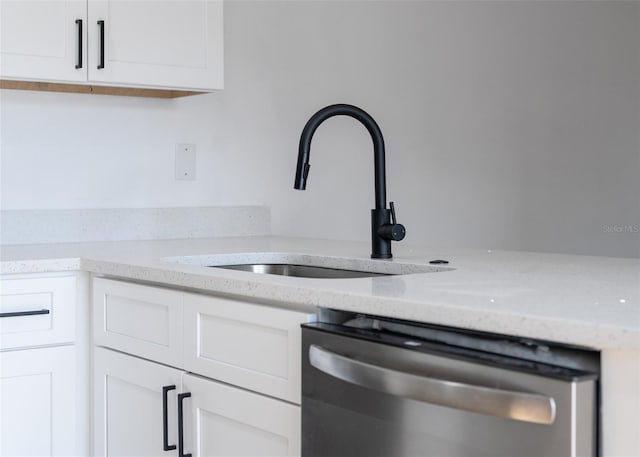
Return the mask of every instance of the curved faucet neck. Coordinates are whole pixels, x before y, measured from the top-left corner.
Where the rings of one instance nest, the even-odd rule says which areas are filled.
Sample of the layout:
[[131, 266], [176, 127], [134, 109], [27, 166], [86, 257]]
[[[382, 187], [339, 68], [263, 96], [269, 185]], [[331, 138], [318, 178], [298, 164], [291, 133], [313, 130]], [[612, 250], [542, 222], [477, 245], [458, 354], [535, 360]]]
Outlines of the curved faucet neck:
[[367, 113], [356, 106], [345, 104], [336, 104], [325, 107], [313, 115], [306, 124], [301, 135], [294, 188], [301, 190], [305, 190], [309, 166], [310, 147], [312, 138], [317, 128], [327, 119], [339, 115], [349, 116], [361, 122], [369, 132], [373, 141], [374, 150], [375, 204], [376, 209], [386, 209], [385, 149], [383, 135], [375, 120]]

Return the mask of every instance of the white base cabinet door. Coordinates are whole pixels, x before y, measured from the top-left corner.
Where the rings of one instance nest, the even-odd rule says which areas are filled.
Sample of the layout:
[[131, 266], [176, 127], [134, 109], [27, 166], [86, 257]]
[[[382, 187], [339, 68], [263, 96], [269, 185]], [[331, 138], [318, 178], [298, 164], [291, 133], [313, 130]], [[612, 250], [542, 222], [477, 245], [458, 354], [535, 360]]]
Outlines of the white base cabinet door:
[[75, 349], [72, 345], [56, 347], [0, 352], [0, 456], [62, 456], [77, 455], [76, 446], [76, 426], [75, 419], [76, 405], [75, 396], [76, 392]]
[[[178, 456], [176, 447], [177, 441], [177, 393], [181, 392], [181, 381], [182, 371], [102, 348], [95, 348], [94, 357], [94, 456], [134, 456], [138, 457], [151, 456]], [[167, 411], [163, 411], [163, 403], [166, 397]], [[165, 450], [165, 445], [171, 449]]]
[[[177, 457], [181, 445], [184, 454], [196, 457], [280, 457], [300, 455], [300, 407], [291, 404], [194, 375], [169, 367], [96, 346], [94, 354], [94, 456], [142, 456]], [[183, 428], [182, 432], [183, 442], [179, 443], [179, 401], [182, 405]]]
[[300, 455], [300, 408], [291, 404], [189, 374], [183, 376], [183, 391], [190, 393], [190, 397], [183, 399], [185, 419], [185, 453], [190, 453], [195, 457], [279, 457]]

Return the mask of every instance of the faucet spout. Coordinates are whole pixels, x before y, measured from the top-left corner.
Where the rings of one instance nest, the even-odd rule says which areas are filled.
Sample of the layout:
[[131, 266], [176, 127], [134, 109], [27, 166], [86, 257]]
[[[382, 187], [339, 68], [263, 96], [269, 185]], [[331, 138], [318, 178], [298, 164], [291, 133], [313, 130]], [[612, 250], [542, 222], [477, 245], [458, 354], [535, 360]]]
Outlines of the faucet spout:
[[334, 116], [343, 115], [351, 117], [363, 124], [371, 136], [373, 142], [374, 160], [375, 208], [372, 212], [372, 258], [391, 258], [391, 239], [398, 241], [404, 238], [405, 230], [403, 226], [395, 223], [395, 210], [393, 216], [393, 224], [390, 223], [391, 211], [387, 209], [386, 194], [385, 159], [385, 149], [383, 136], [379, 127], [373, 118], [363, 110], [355, 106], [346, 104], [334, 104], [321, 109], [308, 120], [301, 134], [299, 148], [294, 188], [300, 190], [305, 190], [310, 166], [309, 162], [311, 141], [316, 130], [324, 121]]
[[309, 161], [311, 140], [317, 128], [326, 120], [334, 116], [343, 115], [351, 117], [361, 122], [369, 132], [373, 141], [374, 150], [375, 204], [376, 209], [386, 209], [385, 149], [383, 136], [379, 127], [373, 118], [363, 110], [355, 106], [346, 104], [334, 104], [321, 109], [310, 118], [303, 129], [300, 139], [298, 161], [294, 188], [300, 190], [305, 190], [310, 165]]

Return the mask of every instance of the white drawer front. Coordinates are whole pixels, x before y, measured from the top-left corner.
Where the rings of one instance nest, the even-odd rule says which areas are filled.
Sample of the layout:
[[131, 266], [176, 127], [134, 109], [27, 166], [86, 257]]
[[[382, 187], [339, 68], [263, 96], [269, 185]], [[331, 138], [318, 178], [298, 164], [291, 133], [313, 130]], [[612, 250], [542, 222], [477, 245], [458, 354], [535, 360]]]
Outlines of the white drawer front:
[[177, 291], [99, 278], [95, 278], [93, 282], [94, 342], [98, 345], [109, 347], [178, 367], [182, 367], [182, 306], [183, 294]]
[[185, 357], [185, 370], [225, 382], [300, 404], [300, 324], [313, 318], [307, 313], [245, 303], [235, 300], [191, 294], [185, 294], [184, 309]]
[[76, 276], [61, 276], [61, 277], [40, 278], [4, 279], [0, 282], [0, 349], [36, 346], [75, 342], [76, 286]]

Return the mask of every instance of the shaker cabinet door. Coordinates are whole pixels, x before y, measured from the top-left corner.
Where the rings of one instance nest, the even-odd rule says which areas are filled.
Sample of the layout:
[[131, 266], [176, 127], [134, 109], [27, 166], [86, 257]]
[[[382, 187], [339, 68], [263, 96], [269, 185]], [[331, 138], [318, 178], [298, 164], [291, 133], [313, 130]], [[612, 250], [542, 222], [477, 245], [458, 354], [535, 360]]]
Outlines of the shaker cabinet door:
[[278, 400], [192, 375], [185, 374], [183, 378], [183, 391], [191, 393], [190, 397], [184, 399], [185, 423], [185, 453], [192, 453], [193, 457], [232, 457], [249, 456], [272, 457], [300, 456], [300, 407]]
[[[103, 348], [95, 348], [94, 355], [94, 456], [164, 456], [169, 457], [178, 455], [175, 447], [165, 452], [164, 445], [176, 446], [177, 442], [176, 404], [180, 386], [182, 371]], [[166, 416], [162, 408], [165, 397], [167, 406]], [[167, 423], [165, 434], [164, 419]], [[163, 387], [168, 387], [166, 394]]]
[[0, 79], [8, 80], [165, 89], [185, 89], [189, 91], [207, 91], [223, 89], [223, 0], [0, 0]]
[[89, 82], [112, 83], [131, 86], [148, 86], [210, 90], [223, 88], [223, 5], [221, 0], [89, 0]]
[[0, 0], [0, 78], [11, 79], [74, 82], [82, 82], [87, 80], [86, 43], [87, 29], [86, 18], [87, 14], [86, 0]]
[[75, 346], [56, 347], [14, 351], [0, 352], [0, 456], [65, 456], [76, 455], [76, 429], [75, 414], [76, 410], [75, 359]]

